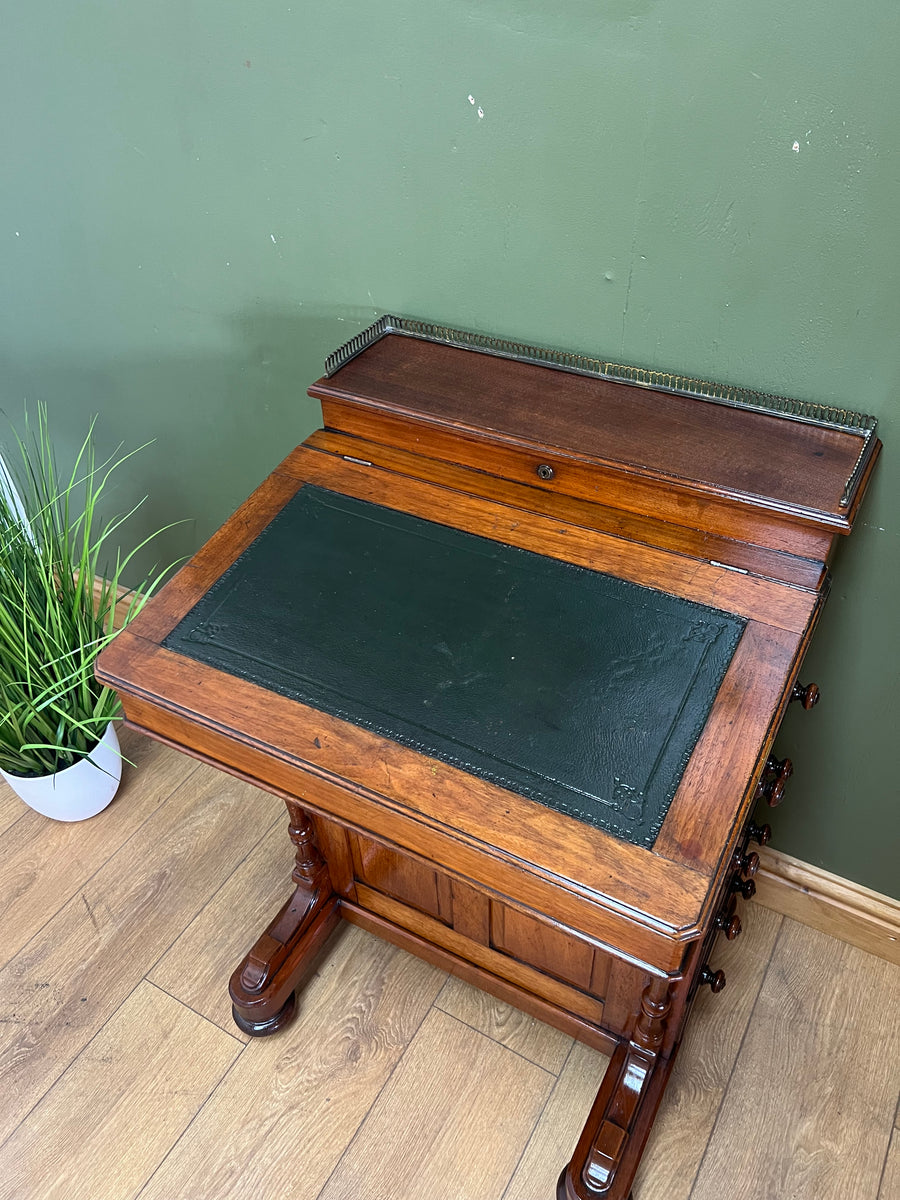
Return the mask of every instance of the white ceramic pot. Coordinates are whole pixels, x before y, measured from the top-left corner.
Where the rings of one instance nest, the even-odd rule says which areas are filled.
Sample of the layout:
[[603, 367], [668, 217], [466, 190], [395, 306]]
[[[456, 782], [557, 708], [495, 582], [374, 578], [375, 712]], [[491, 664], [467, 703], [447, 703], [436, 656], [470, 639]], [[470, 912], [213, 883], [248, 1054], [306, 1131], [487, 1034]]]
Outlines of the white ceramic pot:
[[115, 726], [111, 721], [100, 741], [89, 756], [54, 774], [33, 778], [11, 775], [0, 769], [0, 773], [17, 795], [32, 809], [45, 816], [60, 821], [78, 821], [93, 817], [109, 805], [116, 793], [121, 777], [122, 762]]

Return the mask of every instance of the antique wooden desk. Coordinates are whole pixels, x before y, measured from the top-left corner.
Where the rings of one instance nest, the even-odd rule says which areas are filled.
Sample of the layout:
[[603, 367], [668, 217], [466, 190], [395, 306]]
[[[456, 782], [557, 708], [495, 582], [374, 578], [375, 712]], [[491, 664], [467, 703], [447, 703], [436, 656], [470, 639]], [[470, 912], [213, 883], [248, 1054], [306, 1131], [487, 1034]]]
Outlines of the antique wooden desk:
[[779, 801], [791, 767], [770, 757], [775, 732], [791, 698], [811, 707], [818, 693], [797, 683], [797, 672], [827, 589], [827, 565], [836, 535], [849, 532], [879, 450], [872, 418], [502, 342], [395, 318], [384, 318], [333, 355], [310, 394], [321, 401], [325, 425], [289, 456], [100, 658], [99, 676], [122, 694], [127, 723], [285, 798], [296, 856], [293, 894], [235, 971], [230, 986], [236, 1022], [249, 1034], [272, 1034], [292, 1018], [295, 992], [341, 917], [391, 940], [613, 1056], [557, 1195], [563, 1200], [627, 1197], [698, 985], [725, 985], [710, 958], [717, 934], [738, 935], [737, 897], [752, 895], [757, 858], [748, 845], [768, 835], [751, 821], [757, 800]]

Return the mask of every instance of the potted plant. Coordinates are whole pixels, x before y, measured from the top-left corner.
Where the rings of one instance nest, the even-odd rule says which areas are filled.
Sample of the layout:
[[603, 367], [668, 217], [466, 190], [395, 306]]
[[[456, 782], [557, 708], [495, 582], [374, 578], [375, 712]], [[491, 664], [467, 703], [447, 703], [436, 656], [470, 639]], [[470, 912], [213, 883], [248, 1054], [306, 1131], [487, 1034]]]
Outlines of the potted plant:
[[93, 420], [69, 474], [59, 475], [44, 406], [40, 406], [34, 428], [26, 418], [24, 439], [13, 433], [18, 461], [7, 470], [0, 457], [0, 772], [16, 793], [36, 811], [59, 820], [78, 820], [95, 815], [113, 799], [121, 774], [121, 760], [114, 723], [120, 712], [117, 694], [96, 682], [93, 667], [100, 650], [136, 615], [165, 572], [131, 590], [122, 587], [121, 576], [134, 556], [156, 533], [123, 555], [116, 542], [123, 523], [136, 510], [102, 521], [98, 508], [111, 474], [137, 451], [95, 463]]

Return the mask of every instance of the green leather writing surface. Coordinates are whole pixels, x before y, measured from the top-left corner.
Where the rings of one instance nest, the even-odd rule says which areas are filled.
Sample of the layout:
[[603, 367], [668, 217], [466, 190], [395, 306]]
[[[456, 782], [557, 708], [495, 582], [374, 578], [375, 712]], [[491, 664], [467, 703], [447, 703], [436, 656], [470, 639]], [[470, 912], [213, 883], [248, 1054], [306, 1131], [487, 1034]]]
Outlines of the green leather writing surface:
[[308, 485], [302, 489], [164, 641], [165, 647], [384, 735], [637, 844], [652, 846], [744, 627], [742, 618], [609, 576]]

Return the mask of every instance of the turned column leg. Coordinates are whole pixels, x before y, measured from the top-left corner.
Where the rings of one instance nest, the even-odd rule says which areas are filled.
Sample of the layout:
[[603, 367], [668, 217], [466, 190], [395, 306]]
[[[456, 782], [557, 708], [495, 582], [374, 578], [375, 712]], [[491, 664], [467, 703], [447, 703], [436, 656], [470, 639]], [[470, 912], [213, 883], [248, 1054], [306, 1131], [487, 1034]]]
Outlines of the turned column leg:
[[233, 973], [229, 986], [234, 1019], [239, 1028], [255, 1037], [276, 1032], [293, 1018], [295, 1007], [295, 991], [310, 974], [318, 955], [340, 918], [340, 901], [332, 887], [327, 865], [319, 852], [310, 817], [296, 801], [286, 800], [289, 817], [289, 835], [296, 850], [292, 875], [296, 890]]
[[673, 1058], [662, 1058], [659, 1053], [665, 1033], [665, 1024], [671, 1005], [669, 979], [655, 979], [643, 992], [640, 1011], [631, 1040], [620, 1044], [613, 1055], [571, 1161], [564, 1170], [558, 1183], [557, 1200], [627, 1200], [636, 1169], [673, 1064]]

